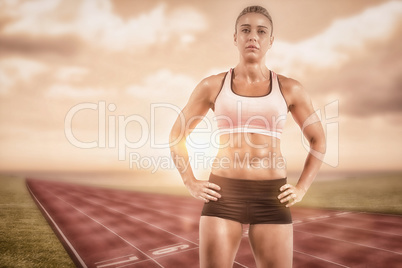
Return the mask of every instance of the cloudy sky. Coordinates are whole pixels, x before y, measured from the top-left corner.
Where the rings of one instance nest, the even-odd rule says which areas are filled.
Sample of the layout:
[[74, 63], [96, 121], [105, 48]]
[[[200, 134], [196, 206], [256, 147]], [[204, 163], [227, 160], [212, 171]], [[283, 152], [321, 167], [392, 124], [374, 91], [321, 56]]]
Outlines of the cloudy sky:
[[[28, 1], [0, 0], [0, 170], [130, 170], [130, 158], [134, 164], [150, 165], [147, 161], [159, 161], [158, 168], [168, 168], [169, 151], [167, 145], [169, 131], [177, 115], [177, 110], [183, 107], [195, 86], [206, 76], [228, 70], [238, 63], [238, 53], [233, 44], [234, 23], [238, 13], [248, 4], [261, 4], [270, 10], [274, 21], [275, 42], [267, 57], [267, 66], [276, 72], [299, 80], [312, 97], [314, 105], [321, 117], [327, 134], [329, 149], [322, 169], [334, 171], [361, 170], [399, 170], [402, 157], [402, 13], [402, 1], [360, 0], [321, 1], [317, 0], [256, 1], [209, 0], [205, 1], [105, 0], [94, 1], [32, 0]], [[307, 152], [298, 127], [289, 116], [282, 140], [282, 149], [290, 170], [300, 170]], [[192, 154], [201, 153], [212, 157], [215, 148], [204, 148], [210, 133], [217, 129], [211, 111], [191, 140], [195, 145], [190, 150]]]

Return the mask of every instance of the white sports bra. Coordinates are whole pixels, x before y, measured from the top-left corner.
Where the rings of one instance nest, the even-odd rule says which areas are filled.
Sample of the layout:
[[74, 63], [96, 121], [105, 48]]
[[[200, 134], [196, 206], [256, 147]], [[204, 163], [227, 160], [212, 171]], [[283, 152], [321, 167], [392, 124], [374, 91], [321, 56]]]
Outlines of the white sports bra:
[[254, 97], [238, 95], [232, 91], [232, 81], [233, 69], [229, 69], [231, 70], [226, 74], [223, 86], [215, 101], [215, 105], [214, 112], [220, 134], [224, 134], [240, 132], [245, 132], [256, 133], [271, 136], [280, 139], [286, 120], [288, 108], [279, 86], [278, 78], [275, 72], [271, 71], [271, 90], [267, 95]]

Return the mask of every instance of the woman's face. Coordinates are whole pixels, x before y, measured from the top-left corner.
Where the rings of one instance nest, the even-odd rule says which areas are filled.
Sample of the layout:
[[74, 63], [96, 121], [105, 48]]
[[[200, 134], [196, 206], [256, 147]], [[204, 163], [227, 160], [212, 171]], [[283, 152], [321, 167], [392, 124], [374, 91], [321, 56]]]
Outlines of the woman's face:
[[257, 13], [249, 13], [244, 15], [240, 18], [236, 27], [237, 31], [234, 35], [234, 42], [237, 47], [241, 55], [247, 59], [262, 59], [265, 55], [267, 51], [271, 48], [274, 38], [271, 34], [272, 30], [271, 24], [268, 18], [261, 14]]

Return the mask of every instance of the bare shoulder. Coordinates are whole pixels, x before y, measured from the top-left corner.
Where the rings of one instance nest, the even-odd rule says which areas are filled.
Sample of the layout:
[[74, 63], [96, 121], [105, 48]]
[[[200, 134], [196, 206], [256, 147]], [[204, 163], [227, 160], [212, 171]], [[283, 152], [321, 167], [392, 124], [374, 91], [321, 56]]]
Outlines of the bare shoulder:
[[203, 79], [197, 86], [193, 93], [194, 94], [195, 94], [197, 98], [201, 98], [213, 104], [223, 85], [226, 72], [225, 72], [209, 76]]
[[283, 95], [289, 107], [287, 108], [292, 108], [298, 101], [302, 100], [306, 100], [309, 98], [306, 91], [300, 82], [294, 79], [281, 75], [278, 74], [278, 81]]
[[300, 82], [294, 79], [281, 75], [278, 74], [278, 79], [282, 92], [287, 94], [296, 93], [302, 91], [303, 91], [303, 87]]
[[199, 86], [200, 86], [206, 90], [212, 90], [212, 91], [216, 90], [220, 90], [221, 86], [222, 88], [224, 78], [226, 74], [226, 72], [225, 72], [209, 76], [203, 79], [199, 84]]

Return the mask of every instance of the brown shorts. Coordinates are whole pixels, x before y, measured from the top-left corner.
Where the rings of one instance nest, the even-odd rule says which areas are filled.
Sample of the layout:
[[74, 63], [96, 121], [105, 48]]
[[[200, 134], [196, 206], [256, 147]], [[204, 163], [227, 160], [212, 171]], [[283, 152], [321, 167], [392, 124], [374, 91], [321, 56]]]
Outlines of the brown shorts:
[[256, 180], [234, 179], [218, 176], [211, 173], [208, 181], [214, 183], [221, 187], [220, 193], [221, 197], [216, 201], [212, 201], [205, 203], [202, 212], [201, 216], [214, 216], [239, 222], [243, 224], [292, 224], [292, 219], [290, 209], [286, 207], [286, 202], [281, 204], [277, 197], [280, 193], [280, 187], [287, 183], [287, 179], [263, 180]]

